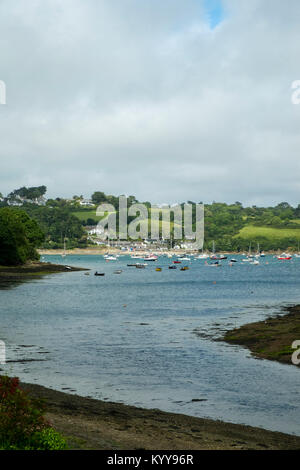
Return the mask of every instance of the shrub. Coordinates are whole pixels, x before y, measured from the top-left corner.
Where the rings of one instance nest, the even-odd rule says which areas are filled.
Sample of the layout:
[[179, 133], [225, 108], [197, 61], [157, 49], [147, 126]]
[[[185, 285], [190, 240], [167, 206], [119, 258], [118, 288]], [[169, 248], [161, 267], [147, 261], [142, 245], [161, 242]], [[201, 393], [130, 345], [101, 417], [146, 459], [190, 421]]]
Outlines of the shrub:
[[17, 450], [17, 449], [34, 450], [57, 450], [66, 448], [66, 443], [59, 433], [52, 429], [44, 417], [45, 407], [43, 401], [31, 398], [19, 387], [19, 379], [4, 376], [0, 378], [0, 449]]

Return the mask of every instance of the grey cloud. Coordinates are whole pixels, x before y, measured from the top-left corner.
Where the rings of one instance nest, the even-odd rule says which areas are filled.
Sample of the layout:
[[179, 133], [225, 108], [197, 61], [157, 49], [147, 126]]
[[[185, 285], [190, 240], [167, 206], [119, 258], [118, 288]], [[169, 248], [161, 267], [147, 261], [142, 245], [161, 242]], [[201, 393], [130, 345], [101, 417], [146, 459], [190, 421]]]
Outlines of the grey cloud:
[[237, 200], [253, 204], [271, 204], [285, 200], [298, 204], [300, 106], [291, 105], [291, 86], [293, 80], [300, 79], [298, 62], [300, 45], [300, 5], [298, 0], [290, 0], [288, 5], [278, 0], [224, 0], [226, 18], [214, 30], [210, 30], [201, 0], [173, 0], [142, 2], [135, 0], [21, 0], [14, 2], [4, 0], [0, 7], [0, 78], [7, 84], [7, 106], [0, 106], [0, 191], [4, 193], [22, 185], [47, 184], [50, 196], [71, 196], [76, 193], [88, 195], [95, 190], [118, 194], [134, 194], [142, 200], [177, 202], [185, 200], [206, 201], [219, 200], [230, 202]]

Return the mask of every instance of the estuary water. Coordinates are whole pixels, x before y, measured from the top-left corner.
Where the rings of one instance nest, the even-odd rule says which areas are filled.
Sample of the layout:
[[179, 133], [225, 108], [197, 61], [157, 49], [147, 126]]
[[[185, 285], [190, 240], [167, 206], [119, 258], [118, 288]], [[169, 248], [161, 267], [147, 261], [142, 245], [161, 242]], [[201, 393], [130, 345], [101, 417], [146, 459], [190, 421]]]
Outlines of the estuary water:
[[[190, 266], [189, 271], [168, 270], [172, 260], [164, 257], [142, 269], [126, 266], [137, 261], [123, 255], [116, 261], [106, 262], [101, 255], [75, 255], [64, 258], [58, 256], [44, 256], [44, 261], [91, 268], [89, 277], [82, 272], [69, 272], [51, 275], [0, 290], [0, 339], [6, 343], [7, 364], [1, 366], [2, 372], [19, 376], [21, 380], [80, 395], [144, 407], [245, 424], [300, 435], [300, 368], [270, 361], [254, 359], [246, 348], [213, 341], [229, 329], [280, 313], [283, 306], [300, 303], [300, 259], [282, 263], [268, 255], [258, 266], [239, 263], [229, 266], [226, 260], [221, 268], [207, 267], [202, 259], [181, 263]], [[106, 272], [104, 277], [93, 276], [95, 270]], [[163, 267], [161, 272], [154, 271], [157, 266]], [[118, 269], [122, 270], [122, 274], [113, 274]]]

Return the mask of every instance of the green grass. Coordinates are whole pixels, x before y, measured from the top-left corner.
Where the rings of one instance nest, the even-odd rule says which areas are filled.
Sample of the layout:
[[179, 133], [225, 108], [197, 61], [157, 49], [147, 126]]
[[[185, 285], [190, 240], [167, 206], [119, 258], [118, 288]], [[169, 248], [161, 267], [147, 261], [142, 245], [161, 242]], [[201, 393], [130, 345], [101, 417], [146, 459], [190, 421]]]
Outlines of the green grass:
[[254, 239], [260, 237], [264, 237], [271, 240], [277, 239], [292, 238], [300, 240], [300, 225], [298, 229], [281, 228], [263, 227], [258, 227], [251, 225], [247, 225], [234, 237], [238, 237], [249, 240], [250, 239]]
[[[81, 221], [87, 220], [89, 218], [93, 219], [98, 222], [102, 219], [102, 217], [96, 216], [96, 210], [90, 209], [92, 210], [74, 211], [73, 214]], [[141, 230], [143, 230], [143, 231], [148, 228], [149, 234], [151, 229], [150, 218], [149, 219], [145, 219], [140, 221], [141, 226]], [[174, 222], [170, 222], [170, 224], [167, 222], [163, 221], [159, 221], [159, 223], [160, 231], [164, 226], [164, 230], [168, 230], [169, 227], [171, 231], [174, 226]], [[155, 209], [150, 210], [153, 214], [159, 212], [159, 210]], [[108, 214], [113, 214], [113, 212], [112, 212]], [[164, 212], [164, 210], [161, 211]]]
[[[96, 220], [97, 222], [104, 218], [96, 215], [96, 210], [92, 209], [90, 210], [78, 211], [74, 211], [73, 214], [75, 216], [81, 221], [87, 220], [89, 218]], [[112, 214], [113, 212], [109, 213], [107, 214]]]

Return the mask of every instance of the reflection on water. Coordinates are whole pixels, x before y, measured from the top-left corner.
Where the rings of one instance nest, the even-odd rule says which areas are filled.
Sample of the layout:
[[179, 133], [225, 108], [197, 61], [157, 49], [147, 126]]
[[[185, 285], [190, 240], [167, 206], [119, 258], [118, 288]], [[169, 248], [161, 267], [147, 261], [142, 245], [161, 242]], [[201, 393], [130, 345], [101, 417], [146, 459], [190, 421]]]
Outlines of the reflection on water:
[[[92, 397], [194, 415], [264, 427], [270, 429], [299, 434], [300, 409], [299, 405], [300, 375], [296, 367], [252, 358], [247, 349], [211, 341], [212, 335], [218, 337], [222, 332], [246, 323], [257, 321], [279, 311], [280, 306], [300, 302], [300, 260], [290, 263], [281, 263], [269, 257], [258, 266], [240, 265], [229, 267], [226, 262], [222, 268], [207, 268], [201, 260], [190, 262], [190, 271], [168, 270], [169, 260], [165, 257], [141, 270], [127, 266], [132, 260], [128, 257], [122, 257], [117, 261], [105, 262], [101, 256], [69, 256], [65, 259], [49, 256], [46, 260], [91, 268], [91, 275], [87, 276], [82, 272], [73, 272], [48, 276], [29, 282], [5, 285], [0, 294], [0, 338], [6, 342], [8, 363], [5, 367], [8, 373], [19, 375], [22, 380]], [[103, 278], [92, 275], [95, 270], [107, 273]], [[156, 266], [162, 266], [162, 272], [155, 272]], [[117, 270], [124, 270], [119, 276], [113, 273]]]

